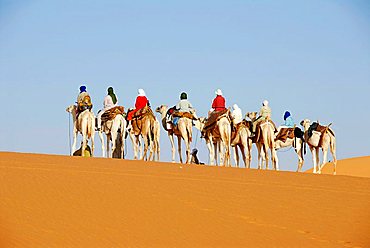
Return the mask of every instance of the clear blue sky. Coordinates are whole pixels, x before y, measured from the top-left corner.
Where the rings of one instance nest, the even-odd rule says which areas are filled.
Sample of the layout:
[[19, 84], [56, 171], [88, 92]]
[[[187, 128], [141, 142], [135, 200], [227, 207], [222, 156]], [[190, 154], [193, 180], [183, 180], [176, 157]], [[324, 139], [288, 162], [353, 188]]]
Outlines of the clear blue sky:
[[[0, 129], [0, 150], [60, 154], [69, 154], [68, 137], [68, 116], [65, 110], [66, 106], [74, 102], [81, 84], [86, 84], [93, 100], [95, 113], [100, 108], [108, 86], [114, 86], [121, 105], [128, 107], [133, 106], [138, 88], [144, 88], [153, 106], [162, 104], [175, 105], [182, 90], [188, 92], [189, 98], [201, 117], [206, 115], [217, 87], [223, 90], [228, 106], [237, 103], [244, 112], [257, 111], [264, 99], [268, 99], [273, 111], [273, 118], [277, 124], [281, 124], [284, 111], [289, 109], [297, 123], [304, 118], [319, 120], [324, 124], [332, 123], [337, 136], [337, 152], [340, 159], [351, 157], [370, 155], [370, 135], [368, 128], [370, 121], [369, 99], [370, 95], [370, 1], [321, 0], [317, 1], [214, 1], [66, 1], [38, 0], [32, 1], [0, 0], [0, 95], [2, 110]], [[296, 170], [296, 158], [292, 150], [278, 153], [282, 170]], [[161, 129], [162, 160], [170, 161], [169, 142], [166, 133]], [[198, 139], [201, 160], [207, 162], [208, 156], [204, 142]], [[97, 146], [96, 156], [101, 156], [100, 143], [96, 134]], [[311, 166], [311, 155], [307, 154], [305, 169]], [[131, 143], [127, 142], [130, 159], [131, 155]]]

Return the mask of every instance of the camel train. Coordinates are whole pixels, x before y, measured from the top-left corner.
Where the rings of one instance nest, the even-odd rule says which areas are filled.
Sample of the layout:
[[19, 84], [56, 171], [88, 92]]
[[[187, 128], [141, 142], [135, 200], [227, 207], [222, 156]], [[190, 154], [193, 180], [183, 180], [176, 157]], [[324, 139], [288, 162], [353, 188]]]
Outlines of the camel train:
[[[322, 126], [316, 122], [312, 123], [307, 119], [301, 120], [302, 131], [299, 127], [283, 128], [276, 132], [275, 127], [270, 119], [263, 120], [257, 126], [254, 132], [252, 127], [257, 118], [257, 112], [248, 112], [242, 122], [235, 126], [229, 109], [221, 112], [214, 118], [197, 117], [194, 113], [189, 115], [176, 112], [172, 114], [178, 118], [177, 123], [169, 128], [167, 117], [169, 109], [166, 105], [161, 105], [154, 110], [159, 113], [163, 128], [167, 133], [170, 141], [172, 154], [172, 162], [175, 162], [175, 150], [174, 136], [177, 136], [178, 143], [177, 148], [180, 163], [190, 164], [192, 160], [192, 154], [190, 150], [193, 132], [193, 125], [202, 135], [209, 151], [209, 165], [231, 166], [230, 154], [233, 150], [235, 167], [240, 167], [239, 151], [241, 154], [245, 167], [250, 169], [252, 157], [251, 153], [253, 143], [257, 147], [257, 169], [269, 169], [269, 161], [271, 157], [273, 170], [279, 170], [277, 151], [282, 148], [294, 148], [298, 159], [297, 173], [302, 170], [306, 145], [308, 146], [312, 154], [313, 164], [313, 173], [321, 173], [323, 166], [328, 162], [328, 149], [333, 157], [334, 169], [336, 175], [336, 142], [335, 135], [330, 126]], [[102, 156], [110, 158], [125, 158], [125, 138], [130, 137], [133, 149], [134, 159], [160, 161], [160, 123], [151, 109], [146, 107], [134, 114], [131, 120], [127, 120], [127, 115], [121, 105], [111, 109], [102, 115], [102, 127], [98, 132], [102, 147]], [[72, 154], [76, 151], [77, 134], [82, 134], [81, 156], [87, 156], [85, 150], [90, 148], [87, 144], [91, 141], [91, 157], [94, 153], [95, 116], [91, 109], [85, 109], [78, 114], [77, 105], [69, 105], [66, 110], [73, 116], [73, 137]], [[182, 158], [182, 141], [184, 142], [186, 159]], [[320, 164], [319, 153], [320, 148], [323, 154], [323, 159]], [[104, 143], [103, 133], [107, 137]]]

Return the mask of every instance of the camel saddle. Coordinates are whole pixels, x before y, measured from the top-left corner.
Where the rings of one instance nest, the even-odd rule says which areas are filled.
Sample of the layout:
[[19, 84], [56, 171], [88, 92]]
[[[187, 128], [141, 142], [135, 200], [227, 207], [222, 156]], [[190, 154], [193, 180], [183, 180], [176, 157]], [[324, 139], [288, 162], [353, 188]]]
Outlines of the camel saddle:
[[323, 139], [325, 133], [330, 132], [334, 137], [335, 135], [334, 133], [330, 128], [331, 123], [327, 126], [323, 126], [321, 125], [317, 122], [313, 122], [310, 126], [308, 130], [308, 139], [312, 136], [313, 132], [314, 131], [319, 132], [321, 133], [320, 138], [318, 145], [320, 147], [322, 145]]
[[124, 108], [123, 106], [117, 106], [105, 111], [101, 117], [102, 123], [107, 122], [114, 119], [116, 116], [120, 114], [124, 116], [125, 115]]
[[146, 106], [145, 107], [135, 112], [133, 116], [131, 121], [133, 130], [135, 135], [137, 136], [138, 135], [141, 133], [143, 121], [145, 121], [144, 117], [149, 117], [151, 122], [155, 120], [155, 116], [150, 107]]
[[82, 112], [87, 109], [89, 109], [91, 112], [92, 107], [93, 107], [90, 96], [88, 95], [86, 95], [83, 99], [82, 101], [77, 103], [77, 110], [78, 114]]
[[204, 133], [206, 131], [214, 128], [217, 122], [220, 118], [224, 117], [227, 112], [228, 114], [228, 109], [224, 109], [226, 110], [216, 111], [214, 111], [211, 113], [204, 126], [203, 129]]
[[172, 114], [173, 117], [177, 117], [182, 118], [182, 117], [192, 119], [190, 120], [194, 120], [196, 119], [193, 114], [192, 114], [188, 112], [184, 112], [174, 111]]
[[277, 135], [275, 139], [275, 140], [279, 140], [283, 142], [286, 142], [287, 138], [292, 139], [295, 137], [295, 127], [292, 128], [281, 128], [281, 129]]
[[331, 124], [330, 124], [327, 126], [323, 126], [321, 125], [317, 122], [313, 122], [310, 126], [308, 130], [308, 137], [309, 139], [312, 135], [313, 131], [315, 131], [320, 132], [322, 136], [328, 131], [334, 136], [335, 136], [333, 131], [329, 128]]

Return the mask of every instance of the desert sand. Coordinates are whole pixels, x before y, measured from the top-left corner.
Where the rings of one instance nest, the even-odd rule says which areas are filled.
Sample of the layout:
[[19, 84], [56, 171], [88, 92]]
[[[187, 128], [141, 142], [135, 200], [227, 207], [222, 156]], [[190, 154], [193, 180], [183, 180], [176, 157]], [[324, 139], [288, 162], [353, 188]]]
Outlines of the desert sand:
[[[344, 175], [362, 177], [366, 177], [370, 178], [370, 157], [359, 157], [357, 158], [351, 158], [347, 159], [339, 160], [337, 164], [337, 175]], [[322, 170], [322, 174], [333, 174], [334, 168], [334, 167], [333, 163], [329, 163], [324, 166]], [[306, 172], [312, 173], [313, 169], [311, 167], [311, 169]]]
[[[370, 247], [370, 181], [368, 169], [370, 158], [362, 158], [339, 161], [338, 166], [338, 174], [346, 172], [349, 176], [316, 175], [309, 173], [281, 172], [199, 166], [182, 166], [178, 164], [95, 158], [88, 158], [48, 155], [12, 153], [2, 152], [0, 158], [0, 247]], [[367, 171], [367, 177], [357, 177], [353, 175], [363, 175], [363, 171]]]

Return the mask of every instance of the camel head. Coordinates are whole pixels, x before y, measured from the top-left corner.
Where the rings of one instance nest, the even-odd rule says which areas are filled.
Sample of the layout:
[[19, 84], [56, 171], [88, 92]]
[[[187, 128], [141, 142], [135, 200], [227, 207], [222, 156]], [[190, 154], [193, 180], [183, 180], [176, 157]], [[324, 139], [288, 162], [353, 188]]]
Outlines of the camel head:
[[309, 119], [305, 119], [300, 122], [301, 127], [302, 125], [305, 131], [309, 129], [310, 125], [311, 124]]
[[73, 112], [75, 109], [75, 105], [71, 105], [67, 107], [66, 110], [67, 112], [72, 113], [73, 113]]
[[205, 124], [206, 120], [204, 117], [200, 117], [198, 118], [196, 119], [198, 120], [193, 120], [193, 123], [194, 125], [198, 130], [202, 130]]
[[247, 116], [250, 120], [254, 121], [257, 117], [257, 112], [247, 112], [245, 116], [247, 119]]
[[156, 112], [161, 114], [166, 112], [168, 108], [167, 105], [161, 105], [155, 109], [155, 113]]

